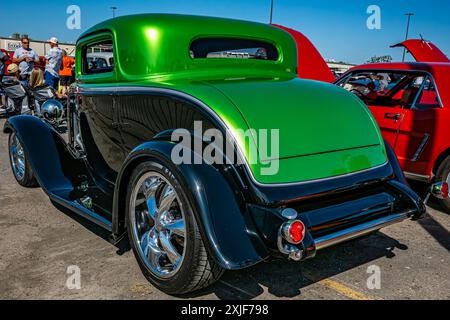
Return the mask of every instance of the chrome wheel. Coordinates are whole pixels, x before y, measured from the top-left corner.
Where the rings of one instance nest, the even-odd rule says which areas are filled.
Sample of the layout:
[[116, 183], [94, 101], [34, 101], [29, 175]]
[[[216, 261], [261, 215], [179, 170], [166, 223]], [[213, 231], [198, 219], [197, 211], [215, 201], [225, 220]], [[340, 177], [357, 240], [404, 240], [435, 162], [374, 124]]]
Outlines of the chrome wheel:
[[185, 214], [183, 211], [182, 205], [174, 188], [165, 177], [154, 171], [146, 173], [139, 179], [134, 188], [130, 200], [130, 225], [136, 245], [139, 254], [151, 272], [158, 278], [169, 278], [176, 274], [184, 260], [186, 244], [186, 237]]
[[20, 142], [15, 133], [12, 133], [11, 137], [9, 138], [11, 139], [10, 146], [10, 154], [12, 167], [14, 174], [18, 180], [23, 180], [25, 175], [25, 171], [26, 167], [25, 162], [25, 154], [22, 146]]

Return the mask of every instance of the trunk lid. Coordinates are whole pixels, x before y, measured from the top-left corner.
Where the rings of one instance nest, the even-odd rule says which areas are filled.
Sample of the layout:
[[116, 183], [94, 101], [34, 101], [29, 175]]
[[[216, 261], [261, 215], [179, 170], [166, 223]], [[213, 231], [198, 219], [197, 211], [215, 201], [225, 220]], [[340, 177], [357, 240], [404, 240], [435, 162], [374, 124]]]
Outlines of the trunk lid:
[[[383, 141], [376, 122], [366, 106], [351, 94], [336, 86], [320, 82], [298, 79], [274, 80], [234, 80], [210, 83], [229, 98], [238, 109], [249, 128], [258, 132], [262, 129], [279, 129], [279, 154], [275, 156], [271, 153], [271, 142], [268, 147], [268, 152], [264, 152], [257, 146], [260, 163], [249, 165], [257, 181], [267, 183], [284, 183], [318, 179], [345, 174], [370, 168], [385, 163], [386, 159]], [[261, 174], [261, 165], [272, 160], [279, 160], [279, 171], [273, 176]], [[253, 137], [253, 143], [257, 145], [258, 137]], [[241, 140], [241, 146], [246, 144]]]

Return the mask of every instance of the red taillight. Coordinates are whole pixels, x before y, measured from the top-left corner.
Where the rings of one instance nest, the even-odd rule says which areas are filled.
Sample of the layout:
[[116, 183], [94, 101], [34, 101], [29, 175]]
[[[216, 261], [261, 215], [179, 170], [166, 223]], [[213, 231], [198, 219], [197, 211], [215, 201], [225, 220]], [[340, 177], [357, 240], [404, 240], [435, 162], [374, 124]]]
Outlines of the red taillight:
[[442, 195], [443, 198], [446, 199], [449, 197], [449, 186], [447, 182], [446, 182], [444, 183], [443, 183], [441, 191]]
[[302, 221], [298, 220], [293, 220], [284, 224], [282, 228], [284, 232], [283, 232], [285, 240], [293, 244], [298, 244], [302, 242], [305, 236], [306, 229], [305, 226]]

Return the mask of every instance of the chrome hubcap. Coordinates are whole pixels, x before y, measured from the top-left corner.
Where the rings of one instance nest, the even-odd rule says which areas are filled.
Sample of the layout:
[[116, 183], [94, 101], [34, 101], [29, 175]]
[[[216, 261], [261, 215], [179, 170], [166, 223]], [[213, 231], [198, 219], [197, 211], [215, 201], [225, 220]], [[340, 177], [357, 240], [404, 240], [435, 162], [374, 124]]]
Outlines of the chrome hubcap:
[[148, 172], [141, 177], [135, 187], [132, 194], [130, 206], [131, 210], [130, 220], [130, 224], [139, 253], [149, 268], [157, 277], [164, 278], [172, 277], [179, 270], [184, 258], [186, 243], [186, 236], [185, 217], [181, 203], [172, 185], [160, 174], [156, 172]]
[[18, 180], [22, 180], [24, 178], [25, 172], [25, 156], [23, 148], [17, 137], [15, 133], [12, 133], [10, 147], [10, 153], [12, 168], [14, 173]]

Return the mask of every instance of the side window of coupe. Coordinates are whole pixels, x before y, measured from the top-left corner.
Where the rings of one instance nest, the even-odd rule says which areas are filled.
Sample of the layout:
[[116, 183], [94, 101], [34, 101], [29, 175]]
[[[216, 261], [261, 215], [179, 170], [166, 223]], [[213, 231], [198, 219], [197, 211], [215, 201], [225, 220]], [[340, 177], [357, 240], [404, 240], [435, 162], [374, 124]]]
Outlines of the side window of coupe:
[[273, 44], [266, 42], [257, 40], [233, 38], [201, 38], [193, 41], [190, 48], [189, 53], [190, 57], [194, 59], [205, 58], [209, 59], [213, 58], [226, 59], [244, 59], [267, 60], [276, 61], [279, 57], [278, 51]]
[[112, 40], [102, 40], [102, 41], [91, 43], [85, 46], [82, 51], [82, 64], [83, 74], [92, 74], [105, 73], [113, 71], [114, 66], [113, 53], [113, 45]]

